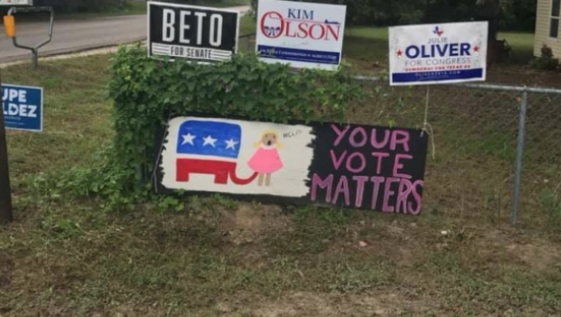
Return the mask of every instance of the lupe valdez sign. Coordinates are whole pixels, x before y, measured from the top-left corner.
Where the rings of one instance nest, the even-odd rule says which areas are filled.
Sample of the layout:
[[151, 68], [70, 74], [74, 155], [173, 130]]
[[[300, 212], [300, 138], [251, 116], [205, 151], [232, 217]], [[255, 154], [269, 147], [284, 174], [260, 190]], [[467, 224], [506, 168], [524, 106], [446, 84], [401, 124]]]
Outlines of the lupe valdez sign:
[[389, 31], [390, 41], [390, 85], [414, 85], [444, 83], [452, 83], [472, 81], [484, 81], [486, 77], [486, 65], [488, 30], [488, 22], [468, 22], [464, 23], [453, 23], [391, 27]]
[[165, 193], [175, 191], [225, 193], [267, 201], [329, 205], [415, 215], [421, 213], [427, 145], [427, 135], [419, 130], [360, 125], [347, 125], [311, 123], [290, 125], [207, 117], [190, 116], [171, 118], [163, 144], [157, 144], [163, 150], [157, 164], [156, 192]]
[[2, 105], [4, 116], [5, 125], [6, 129], [33, 131], [38, 132], [42, 131], [43, 125], [43, 88], [12, 85], [2, 85]]
[[175, 58], [182, 58], [202, 62], [209, 62], [229, 60], [236, 51], [239, 26], [239, 12], [230, 10], [164, 3], [154, 2], [148, 2], [148, 52], [149, 56], [167, 56]]
[[256, 48], [261, 60], [265, 62], [276, 62], [285, 63], [297, 68], [319, 68], [329, 70], [336, 70], [340, 64], [343, 45], [346, 13], [346, 6], [299, 2], [266, 0], [259, 0], [257, 24]]

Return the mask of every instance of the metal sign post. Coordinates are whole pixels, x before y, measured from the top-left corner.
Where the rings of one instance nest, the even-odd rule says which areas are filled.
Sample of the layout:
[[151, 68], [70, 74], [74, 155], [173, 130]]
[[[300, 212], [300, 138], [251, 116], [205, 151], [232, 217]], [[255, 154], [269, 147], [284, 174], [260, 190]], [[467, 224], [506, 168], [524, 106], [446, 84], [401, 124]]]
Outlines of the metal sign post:
[[38, 68], [39, 49], [47, 44], [51, 42], [53, 34], [54, 20], [54, 9], [51, 7], [11, 7], [8, 13], [9, 18], [10, 17], [19, 12], [23, 13], [40, 12], [50, 12], [50, 21], [48, 33], [48, 38], [42, 42], [34, 46], [30, 46], [19, 44], [17, 40], [17, 35], [13, 34], [12, 38], [14, 46], [20, 48], [30, 50], [32, 53], [33, 64], [34, 68]]

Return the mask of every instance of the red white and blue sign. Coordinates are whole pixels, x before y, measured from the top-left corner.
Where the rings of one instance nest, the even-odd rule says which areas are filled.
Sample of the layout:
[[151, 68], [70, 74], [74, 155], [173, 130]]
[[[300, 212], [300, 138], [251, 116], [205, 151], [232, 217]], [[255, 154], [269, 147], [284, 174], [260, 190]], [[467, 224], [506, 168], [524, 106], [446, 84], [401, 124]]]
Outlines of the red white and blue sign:
[[271, 202], [314, 204], [416, 215], [421, 214], [428, 135], [419, 130], [363, 125], [345, 125], [315, 122], [284, 124], [199, 116], [173, 117], [169, 122], [165, 137], [157, 147], [162, 149], [156, 163], [155, 190], [159, 193], [170, 193], [176, 191], [196, 193], [219, 193]]
[[230, 178], [234, 184], [241, 185], [245, 185], [250, 183], [258, 176], [256, 172], [249, 173], [249, 177], [244, 179], [238, 178], [236, 173], [237, 165], [236, 161], [239, 157], [241, 145], [242, 130], [240, 125], [235, 123], [223, 122], [217, 121], [187, 120], [180, 124], [178, 133], [176, 138], [177, 142], [176, 152], [178, 156], [175, 163], [176, 173], [175, 171], [176, 181], [187, 182], [191, 179], [191, 174], [205, 174], [215, 175], [215, 184], [227, 184]]
[[43, 92], [42, 88], [13, 85], [2, 85], [2, 105], [4, 116], [5, 125], [6, 129], [31, 131], [36, 132], [41, 132], [43, 128]]
[[256, 48], [262, 61], [272, 63], [284, 63], [296, 68], [318, 68], [328, 70], [336, 70], [341, 62], [346, 13], [346, 6], [286, 1], [260, 0], [258, 10]]
[[484, 81], [486, 77], [486, 66], [488, 31], [488, 22], [466, 22], [462, 23], [451, 23], [405, 26], [393, 27], [389, 29], [390, 43], [389, 47], [390, 71], [390, 85], [418, 85], [452, 83], [476, 81]]

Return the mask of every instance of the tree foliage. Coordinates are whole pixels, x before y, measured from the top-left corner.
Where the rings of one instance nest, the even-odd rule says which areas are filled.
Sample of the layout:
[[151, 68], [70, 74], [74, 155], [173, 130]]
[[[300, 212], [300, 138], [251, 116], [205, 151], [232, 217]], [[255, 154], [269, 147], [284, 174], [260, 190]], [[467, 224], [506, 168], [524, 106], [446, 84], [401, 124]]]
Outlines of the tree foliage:
[[[496, 28], [533, 31], [536, 13], [536, 0], [427, 0], [423, 1], [415, 0], [297, 0], [298, 1], [324, 3], [343, 4], [347, 5], [348, 15], [348, 20], [350, 24], [383, 26], [422, 23], [449, 22], [479, 20], [491, 20], [496, 24]], [[253, 5], [256, 6], [257, 0], [253, 0]]]
[[53, 6], [57, 12], [103, 12], [108, 11], [121, 10], [127, 8], [130, 0], [35, 0], [34, 3], [38, 6]]

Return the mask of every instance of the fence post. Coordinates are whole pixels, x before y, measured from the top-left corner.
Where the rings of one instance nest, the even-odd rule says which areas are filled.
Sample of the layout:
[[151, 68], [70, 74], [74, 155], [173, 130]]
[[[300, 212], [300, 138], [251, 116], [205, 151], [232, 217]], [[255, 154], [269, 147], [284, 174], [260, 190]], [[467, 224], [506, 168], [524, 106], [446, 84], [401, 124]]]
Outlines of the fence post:
[[521, 178], [522, 170], [522, 166], [524, 150], [525, 129], [526, 113], [527, 111], [528, 93], [525, 86], [520, 103], [519, 124], [517, 143], [514, 186], [512, 200], [512, 224], [515, 225], [518, 220], [520, 197]]

